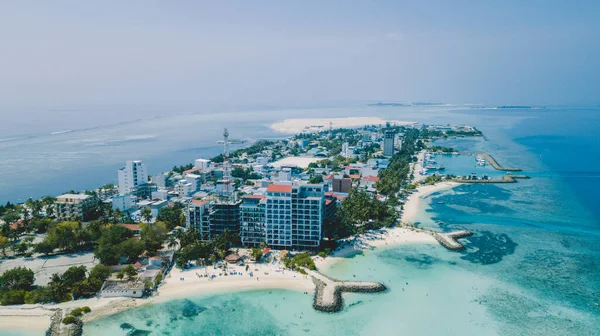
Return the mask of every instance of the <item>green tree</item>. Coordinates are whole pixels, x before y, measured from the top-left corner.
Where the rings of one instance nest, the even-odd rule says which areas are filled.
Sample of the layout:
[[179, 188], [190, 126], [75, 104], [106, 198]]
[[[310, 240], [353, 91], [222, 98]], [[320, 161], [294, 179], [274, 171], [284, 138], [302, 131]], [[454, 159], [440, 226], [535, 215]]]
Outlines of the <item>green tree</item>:
[[156, 219], [158, 221], [164, 222], [168, 231], [172, 230], [178, 226], [182, 226], [185, 221], [184, 211], [183, 213], [182, 207], [176, 205], [172, 207], [167, 207], [160, 209]]
[[25, 303], [25, 296], [27, 292], [25, 290], [21, 289], [12, 289], [14, 290], [9, 290], [2, 293], [0, 297], [0, 303], [3, 305], [10, 305], [21, 304]]
[[67, 287], [72, 287], [78, 283], [86, 279], [86, 274], [87, 268], [84, 266], [71, 266], [62, 274], [61, 279]]
[[253, 258], [256, 262], [260, 262], [260, 261], [262, 257], [262, 250], [259, 248], [252, 248], [251, 252], [252, 260]]
[[45, 240], [35, 245], [34, 250], [34, 252], [43, 254], [47, 256], [53, 252], [55, 248], [55, 246], [51, 241]]
[[323, 181], [323, 176], [320, 174], [318, 174], [313, 176], [309, 179], [309, 183], [316, 184], [322, 183]]
[[141, 212], [141, 217], [145, 222], [150, 223], [152, 219], [152, 215], [151, 211], [149, 207], [144, 207]]
[[120, 244], [133, 236], [132, 232], [126, 228], [119, 225], [113, 225], [103, 230], [97, 245], [94, 251], [94, 255], [104, 264], [109, 265], [117, 264], [122, 251]]
[[145, 249], [145, 245], [143, 241], [137, 239], [131, 238], [119, 244], [120, 254], [123, 256], [127, 257], [129, 263], [134, 263], [138, 260], [139, 256], [143, 253]]
[[127, 265], [126, 267], [121, 270], [121, 273], [126, 276], [127, 276], [127, 279], [130, 280], [134, 279], [137, 275], [138, 273], [135, 268], [131, 265]]
[[148, 224], [142, 225], [141, 234], [141, 239], [145, 245], [145, 250], [151, 255], [155, 255], [157, 251], [161, 249], [164, 242], [165, 242], [167, 235], [167, 230], [165, 224], [161, 222], [157, 222], [153, 224]]
[[10, 244], [10, 243], [8, 238], [1, 235], [0, 236], [0, 249], [2, 252], [4, 258], [6, 255], [6, 249]]
[[57, 273], [54, 273], [51, 278], [51, 280], [48, 285], [53, 301], [58, 302], [62, 302], [70, 300], [69, 294], [69, 290], [68, 288]]
[[35, 280], [34, 273], [32, 270], [24, 267], [18, 267], [5, 271], [0, 277], [0, 288], [7, 290], [17, 290], [21, 289], [26, 290], [30, 290]]
[[30, 225], [31, 229], [38, 233], [43, 233], [47, 231], [49, 227], [52, 223], [52, 220], [48, 218], [33, 218]]

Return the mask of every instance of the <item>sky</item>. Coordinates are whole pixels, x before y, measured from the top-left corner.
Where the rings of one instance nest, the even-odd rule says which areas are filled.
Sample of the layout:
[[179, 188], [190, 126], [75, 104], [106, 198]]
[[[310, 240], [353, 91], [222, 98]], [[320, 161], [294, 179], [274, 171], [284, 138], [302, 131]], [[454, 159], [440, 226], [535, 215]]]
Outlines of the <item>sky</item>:
[[70, 105], [127, 104], [165, 105], [172, 104], [310, 104], [322, 102], [366, 101], [411, 101], [460, 103], [549, 105], [600, 104], [600, 1], [347, 1], [36, 1], [0, 1], [0, 104], [7, 106], [65, 107]]

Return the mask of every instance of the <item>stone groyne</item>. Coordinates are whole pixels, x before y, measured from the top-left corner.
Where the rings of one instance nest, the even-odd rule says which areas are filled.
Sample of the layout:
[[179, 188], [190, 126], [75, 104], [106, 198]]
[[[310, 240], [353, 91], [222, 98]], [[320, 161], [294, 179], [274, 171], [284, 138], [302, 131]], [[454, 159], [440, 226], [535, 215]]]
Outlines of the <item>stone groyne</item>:
[[343, 303], [342, 292], [368, 293], [383, 292], [388, 288], [384, 285], [377, 282], [340, 281], [332, 279], [318, 272], [306, 269], [305, 269], [315, 285], [315, 291], [313, 303], [313, 307], [315, 310], [332, 313], [340, 311], [343, 307]]
[[62, 321], [62, 309], [56, 309], [54, 313], [50, 316], [51, 321], [50, 325], [48, 329], [45, 334], [47, 335], [45, 336], [56, 336], [60, 335], [60, 325]]
[[463, 245], [456, 240], [458, 239], [467, 237], [473, 235], [473, 233], [469, 231], [465, 230], [456, 231], [447, 233], [438, 233], [440, 232], [433, 233], [434, 238], [443, 246], [450, 250], [459, 251], [464, 249]]

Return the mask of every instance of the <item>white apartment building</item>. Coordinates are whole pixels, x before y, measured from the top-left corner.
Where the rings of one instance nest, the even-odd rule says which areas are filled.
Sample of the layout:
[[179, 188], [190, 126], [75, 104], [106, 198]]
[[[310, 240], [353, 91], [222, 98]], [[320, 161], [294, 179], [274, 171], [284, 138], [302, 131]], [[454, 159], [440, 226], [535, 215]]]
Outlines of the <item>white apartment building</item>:
[[322, 227], [324, 212], [324, 186], [320, 184], [310, 184], [297, 186], [278, 184], [272, 184], [267, 187], [265, 224], [266, 222], [265, 236], [266, 244], [274, 248], [289, 249], [313, 249], [318, 247], [321, 239]]
[[191, 191], [192, 193], [197, 191], [201, 189], [203, 178], [202, 176], [195, 174], [188, 174], [186, 175], [185, 176], [185, 180], [189, 182], [192, 186], [191, 187]]
[[112, 208], [114, 209], [118, 209], [123, 212], [124, 212], [132, 208], [133, 208], [134, 202], [131, 194], [127, 194], [123, 195], [119, 195], [112, 198]]
[[166, 175], [162, 173], [160, 174], [158, 174], [151, 177], [152, 183], [153, 183], [159, 188], [166, 188]]
[[119, 192], [123, 195], [129, 193], [138, 186], [143, 185], [148, 183], [148, 176], [146, 168], [142, 161], [136, 160], [134, 161], [127, 161], [125, 167], [118, 170], [118, 176]]
[[283, 182], [287, 182], [291, 181], [292, 173], [291, 168], [287, 167], [284, 167], [279, 173], [278, 177], [278, 181]]
[[189, 205], [188, 209], [186, 213], [186, 229], [197, 229], [200, 233], [201, 239], [207, 239], [210, 235], [210, 221], [209, 204], [207, 201], [197, 200], [192, 200]]
[[197, 168], [202, 169], [200, 170], [205, 171], [209, 168], [210, 164], [211, 161], [207, 159], [197, 159], [196, 158], [194, 167]]
[[195, 191], [192, 184], [188, 181], [184, 179], [178, 181], [174, 188], [174, 191], [181, 197], [185, 197], [189, 196], [191, 192]]

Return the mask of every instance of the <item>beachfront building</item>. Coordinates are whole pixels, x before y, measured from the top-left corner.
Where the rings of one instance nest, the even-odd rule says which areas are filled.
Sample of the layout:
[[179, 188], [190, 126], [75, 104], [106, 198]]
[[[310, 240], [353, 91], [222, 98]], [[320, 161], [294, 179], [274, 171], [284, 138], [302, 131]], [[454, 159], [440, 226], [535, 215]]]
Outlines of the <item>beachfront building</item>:
[[145, 286], [143, 282], [138, 280], [132, 281], [128, 281], [106, 280], [101, 288], [100, 293], [100, 297], [125, 297], [138, 298], [142, 297], [144, 290]]
[[318, 247], [321, 239], [321, 230], [323, 221], [324, 205], [324, 186], [320, 184], [294, 185], [272, 184], [267, 187], [266, 212], [265, 220], [266, 224], [265, 236], [267, 245], [281, 249], [313, 249]]
[[395, 142], [395, 131], [390, 129], [384, 131], [384, 156], [390, 157], [394, 155], [395, 145], [394, 140]]
[[131, 161], [127, 161], [125, 167], [118, 170], [118, 178], [119, 190], [120, 194], [126, 194], [131, 192], [137, 187], [148, 183], [148, 177], [146, 167], [142, 162], [138, 160], [133, 161], [129, 160]]
[[222, 235], [226, 230], [231, 233], [240, 234], [240, 209], [241, 201], [231, 199], [229, 200], [218, 200], [210, 203], [209, 220], [210, 238], [214, 238], [218, 235]]
[[265, 217], [266, 197], [259, 195], [249, 195], [243, 197], [240, 207], [240, 236], [243, 246], [252, 247], [256, 247], [265, 241], [265, 228], [266, 230]]
[[200, 200], [192, 200], [189, 205], [188, 209], [186, 213], [186, 227], [189, 229], [195, 229], [199, 231], [201, 239], [205, 240], [209, 238], [210, 234], [209, 209], [209, 205], [208, 201]]
[[97, 199], [89, 195], [81, 194], [63, 194], [65, 195], [58, 196], [55, 203], [56, 215], [58, 219], [63, 220], [73, 219], [86, 220], [90, 209], [97, 204]]

